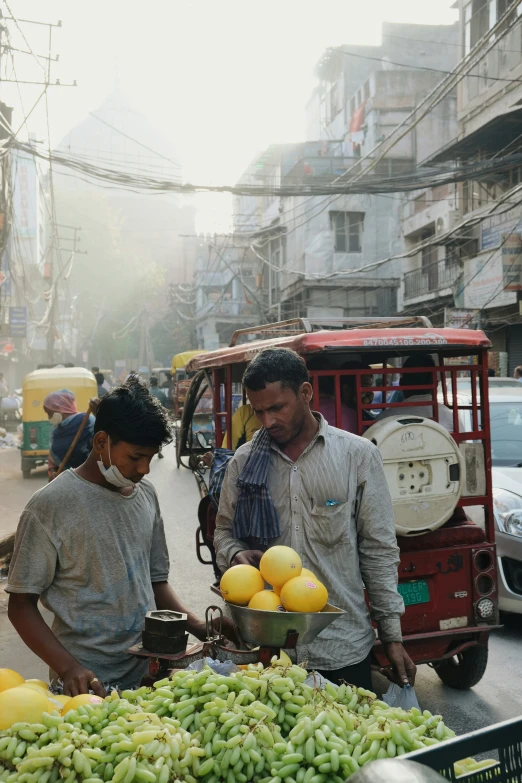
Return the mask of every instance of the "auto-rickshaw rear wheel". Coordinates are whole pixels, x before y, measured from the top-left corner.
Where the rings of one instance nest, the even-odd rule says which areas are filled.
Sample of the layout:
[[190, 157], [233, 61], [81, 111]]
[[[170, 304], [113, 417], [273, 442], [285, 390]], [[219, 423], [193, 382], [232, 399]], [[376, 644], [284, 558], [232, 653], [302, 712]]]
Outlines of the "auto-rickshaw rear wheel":
[[482, 678], [486, 670], [488, 659], [488, 644], [470, 647], [460, 652], [456, 655], [442, 662], [436, 669], [437, 674], [444, 684], [458, 690], [467, 690], [475, 686]]

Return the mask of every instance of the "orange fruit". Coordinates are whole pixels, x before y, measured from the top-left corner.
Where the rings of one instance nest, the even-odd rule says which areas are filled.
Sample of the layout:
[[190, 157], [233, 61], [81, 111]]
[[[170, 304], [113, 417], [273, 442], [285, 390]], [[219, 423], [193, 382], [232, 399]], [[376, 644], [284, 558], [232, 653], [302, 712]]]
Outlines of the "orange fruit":
[[300, 575], [301, 576], [305, 576], [313, 581], [317, 579], [316, 575], [313, 572], [306, 568], [302, 568]]
[[5, 668], [0, 668], [0, 692], [9, 689], [16, 687], [24, 683], [24, 678], [14, 670]]
[[4, 730], [8, 729], [15, 723], [21, 722], [34, 723], [41, 723], [43, 713], [49, 711], [49, 702], [46, 696], [38, 690], [25, 687], [13, 687], [6, 689], [0, 693], [0, 730]]
[[52, 694], [50, 698], [54, 701], [61, 705], [60, 709], [71, 700], [72, 697], [62, 694]]
[[271, 611], [285, 611], [281, 604], [281, 600], [279, 595], [273, 591], [269, 590], [263, 590], [253, 595], [247, 607], [253, 609]]
[[54, 694], [50, 692], [47, 697], [49, 704], [48, 712], [52, 712], [57, 711], [60, 715], [64, 705], [69, 701], [71, 697]]
[[264, 553], [261, 559], [259, 567], [264, 580], [274, 587], [275, 592], [280, 593], [280, 588], [290, 579], [300, 575], [302, 568], [302, 562], [300, 557], [297, 552], [291, 548], [286, 546], [278, 545], [270, 548]]
[[317, 579], [313, 580], [306, 576], [298, 576], [288, 581], [283, 587], [280, 595], [282, 604], [287, 611], [300, 612], [320, 612], [324, 607], [328, 601], [328, 593], [324, 585]]
[[40, 692], [48, 698], [50, 693], [48, 688], [44, 688], [39, 684], [35, 682], [24, 682], [18, 687], [30, 689]]
[[229, 568], [223, 575], [220, 582], [220, 589], [222, 597], [228, 602], [233, 604], [246, 606], [254, 594], [264, 589], [264, 581], [259, 570], [253, 566], [245, 564], [241, 564]]
[[103, 699], [97, 695], [91, 694], [80, 694], [74, 697], [70, 697], [64, 705], [62, 709], [62, 715], [66, 715], [71, 710], [76, 710], [78, 707], [87, 705], [91, 706], [103, 703]]
[[30, 678], [25, 680], [26, 685], [27, 684], [32, 684], [37, 685], [43, 689], [44, 691], [48, 691], [49, 689], [49, 685], [44, 681], [40, 679], [34, 679]]

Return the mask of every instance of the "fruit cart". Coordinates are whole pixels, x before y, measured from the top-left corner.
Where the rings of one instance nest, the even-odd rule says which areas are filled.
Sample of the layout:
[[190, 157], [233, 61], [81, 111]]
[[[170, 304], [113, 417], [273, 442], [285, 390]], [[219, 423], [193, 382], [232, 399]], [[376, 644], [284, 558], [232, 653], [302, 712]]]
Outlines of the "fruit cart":
[[[318, 683], [302, 668], [280, 658], [263, 667], [259, 664], [231, 672], [229, 667], [197, 666], [190, 670], [179, 670], [151, 687], [114, 692], [104, 701], [86, 694], [71, 699], [61, 712], [48, 713], [49, 697], [24, 688], [10, 688], [0, 694], [0, 782], [5, 783], [75, 783], [79, 781], [120, 781], [128, 783], [168, 783], [175, 780], [190, 783], [249, 783], [263, 781], [313, 783], [342, 783], [353, 775], [364, 775], [363, 780], [404, 783], [427, 783], [426, 777], [400, 776], [410, 762], [395, 759], [413, 749], [435, 746], [453, 736], [439, 715], [411, 711], [397, 716], [395, 710], [366, 690], [343, 684], [338, 689], [328, 683]], [[390, 760], [397, 774], [375, 778], [371, 772]], [[435, 773], [424, 767], [430, 777], [433, 782]]]
[[[309, 365], [316, 409], [320, 410], [324, 385], [333, 387], [335, 415], [329, 424], [342, 426], [342, 386], [350, 380], [356, 392], [356, 433], [373, 441], [381, 451], [394, 507], [398, 543], [400, 548], [399, 586], [406, 608], [402, 623], [405, 648], [416, 664], [432, 664], [445, 684], [465, 690], [479, 682], [487, 666], [489, 633], [498, 627], [497, 560], [495, 545], [495, 514], [491, 478], [490, 429], [488, 393], [488, 351], [491, 344], [482, 331], [434, 328], [426, 318], [332, 319], [332, 329], [316, 328], [310, 320], [300, 319], [236, 331], [229, 347], [194, 357], [186, 367], [194, 375], [181, 423], [178, 445], [178, 459], [188, 456], [201, 492], [207, 518], [203, 539], [212, 553], [212, 519], [220, 492], [208, 499], [208, 477], [200, 462], [206, 446], [192, 437], [192, 417], [199, 394], [211, 392], [214, 400], [215, 443], [221, 443], [225, 431], [231, 440], [232, 394], [250, 360], [265, 347], [288, 347], [298, 352]], [[426, 409], [426, 401], [393, 402], [394, 376], [400, 372], [403, 391], [431, 395], [431, 416], [415, 414]], [[430, 363], [424, 367], [403, 367], [405, 359], [429, 355]], [[457, 388], [463, 377], [470, 385], [471, 395], [464, 401]], [[380, 665], [387, 665], [382, 646], [377, 639], [373, 654]], [[382, 395], [379, 402], [363, 401], [363, 391]], [[384, 410], [394, 415], [376, 423], [374, 413]], [[341, 369], [347, 361], [360, 363], [360, 369]], [[414, 382], [419, 373], [428, 378], [422, 383]], [[439, 422], [445, 413], [447, 427]]]

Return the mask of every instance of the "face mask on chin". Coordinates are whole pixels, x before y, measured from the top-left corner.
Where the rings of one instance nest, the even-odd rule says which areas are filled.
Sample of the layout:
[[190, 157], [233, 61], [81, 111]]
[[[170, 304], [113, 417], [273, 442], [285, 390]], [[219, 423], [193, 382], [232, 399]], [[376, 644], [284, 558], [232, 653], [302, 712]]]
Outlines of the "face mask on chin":
[[97, 463], [101, 473], [105, 480], [112, 485], [118, 488], [132, 488], [136, 485], [131, 480], [124, 477], [118, 468], [112, 464], [110, 456], [110, 438], [108, 438], [108, 452], [110, 465], [107, 469], [104, 465], [102, 460], [100, 458]]
[[63, 416], [62, 414], [58, 412], [54, 412], [50, 418], [50, 421], [53, 426], [57, 426], [63, 422]]

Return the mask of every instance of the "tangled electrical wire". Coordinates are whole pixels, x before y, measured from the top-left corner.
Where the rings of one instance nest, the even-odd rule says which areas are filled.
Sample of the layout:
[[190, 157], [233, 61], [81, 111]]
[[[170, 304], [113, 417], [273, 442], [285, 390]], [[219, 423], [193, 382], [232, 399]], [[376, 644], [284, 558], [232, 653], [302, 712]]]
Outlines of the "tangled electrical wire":
[[[108, 166], [99, 165], [64, 151], [52, 151], [52, 165], [68, 168], [88, 180], [103, 181], [115, 187], [136, 191], [166, 193], [224, 192], [244, 196], [315, 196], [394, 193], [434, 187], [470, 180], [479, 180], [503, 173], [522, 165], [522, 153], [518, 152], [507, 156], [466, 162], [462, 161], [434, 167], [417, 167], [408, 172], [382, 177], [375, 175], [358, 178], [356, 182], [345, 180], [332, 183], [307, 184], [305, 175], [300, 182], [277, 187], [249, 185], [239, 183], [235, 185], [221, 185], [180, 183], [179, 179], [158, 178], [157, 174], [147, 174], [133, 173]], [[48, 162], [50, 158], [49, 152], [13, 138], [10, 143], [12, 147]]]

